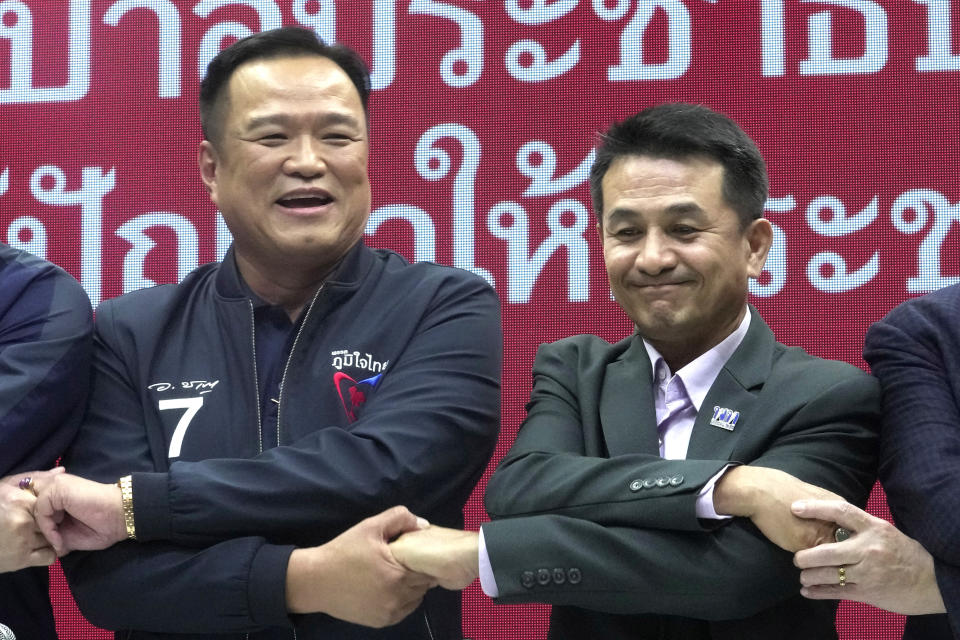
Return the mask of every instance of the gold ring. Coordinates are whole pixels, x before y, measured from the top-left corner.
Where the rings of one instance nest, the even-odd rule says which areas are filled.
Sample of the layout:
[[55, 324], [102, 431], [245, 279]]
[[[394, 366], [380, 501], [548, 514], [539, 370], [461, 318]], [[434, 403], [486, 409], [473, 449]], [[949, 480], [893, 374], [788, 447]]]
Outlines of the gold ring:
[[838, 567], [839, 587], [846, 587], [846, 576], [845, 567], [842, 566]]

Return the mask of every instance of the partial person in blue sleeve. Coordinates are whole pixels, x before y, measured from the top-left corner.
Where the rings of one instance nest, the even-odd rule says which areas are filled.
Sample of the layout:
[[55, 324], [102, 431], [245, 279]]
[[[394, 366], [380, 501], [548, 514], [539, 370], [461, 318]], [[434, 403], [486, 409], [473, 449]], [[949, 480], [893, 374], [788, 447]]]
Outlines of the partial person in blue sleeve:
[[0, 589], [0, 624], [6, 625], [18, 638], [57, 640], [48, 591], [48, 566], [57, 560], [53, 549], [43, 537], [34, 520], [35, 490], [40, 481], [63, 470], [50, 470], [77, 432], [88, 387], [92, 330], [92, 317], [89, 299], [77, 281], [62, 269], [30, 254], [0, 243], [0, 477]]
[[[849, 599], [908, 615], [903, 640], [947, 640], [960, 637], [960, 323], [960, 285], [953, 285], [901, 304], [868, 330], [863, 355], [882, 384], [883, 412], [879, 476], [897, 527], [849, 506], [813, 501], [797, 505], [796, 513], [808, 517], [834, 519], [851, 533], [848, 540], [797, 553], [796, 562], [803, 570], [804, 594], [812, 598]], [[838, 567], [844, 568], [845, 587], [829, 584]]]
[[428, 521], [453, 527], [463, 526], [463, 507], [495, 448], [499, 427], [502, 344], [498, 295], [475, 273], [428, 263], [410, 264], [395, 252], [367, 248], [362, 240], [372, 201], [368, 172], [368, 69], [353, 50], [320, 42], [312, 31], [289, 27], [252, 35], [226, 48], [211, 62], [199, 93], [203, 137], [198, 156], [200, 177], [234, 237], [223, 263], [203, 265], [179, 283], [134, 292], [101, 304], [97, 314], [90, 408], [64, 464], [70, 472], [41, 485], [37, 517], [54, 547], [63, 557], [64, 571], [81, 610], [94, 624], [114, 630], [123, 639], [246, 637], [250, 640], [367, 639], [462, 640], [459, 593], [435, 589], [435, 579], [409, 571], [392, 557], [387, 541]]

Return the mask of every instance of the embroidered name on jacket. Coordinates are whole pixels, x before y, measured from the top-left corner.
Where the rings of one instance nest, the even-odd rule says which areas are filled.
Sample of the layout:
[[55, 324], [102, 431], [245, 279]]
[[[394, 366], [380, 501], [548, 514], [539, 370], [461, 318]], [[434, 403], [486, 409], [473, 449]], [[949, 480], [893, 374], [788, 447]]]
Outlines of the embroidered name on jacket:
[[346, 367], [352, 367], [367, 370], [374, 373], [385, 371], [390, 361], [377, 362], [370, 353], [361, 354], [359, 351], [350, 351], [346, 349], [331, 352], [332, 361], [331, 365], [339, 371]]

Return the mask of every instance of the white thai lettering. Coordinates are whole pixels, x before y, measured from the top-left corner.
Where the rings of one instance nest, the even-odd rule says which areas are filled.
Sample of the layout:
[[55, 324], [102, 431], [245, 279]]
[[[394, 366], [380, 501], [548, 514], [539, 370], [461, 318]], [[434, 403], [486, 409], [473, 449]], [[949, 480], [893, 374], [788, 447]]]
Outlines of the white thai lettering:
[[316, 8], [314, 12], [309, 11], [311, 0], [295, 0], [292, 7], [294, 16], [300, 24], [313, 30], [325, 43], [332, 44], [336, 42], [336, 5], [335, 0], [312, 0]]
[[[877, 218], [879, 211], [879, 198], [875, 196], [861, 211], [854, 215], [847, 217], [845, 204], [836, 197], [828, 195], [818, 197], [811, 201], [806, 210], [806, 220], [809, 227], [818, 234], [829, 237], [838, 237], [854, 233], [865, 228]], [[821, 215], [825, 211], [830, 213], [826, 220]]]
[[17, 249], [28, 252], [43, 259], [47, 259], [47, 235], [45, 226], [39, 219], [29, 216], [22, 216], [13, 220], [7, 230], [7, 244]]
[[[509, 278], [508, 285], [508, 299], [512, 304], [529, 302], [534, 285], [549, 258], [561, 247], [567, 248], [568, 270], [568, 300], [573, 301], [586, 301], [589, 296], [589, 250], [583, 234], [589, 224], [590, 216], [585, 207], [577, 200], [563, 200], [553, 204], [548, 213], [547, 224], [550, 234], [531, 256], [530, 251], [528, 212], [519, 203], [507, 201], [496, 204], [488, 213], [487, 226], [493, 235], [507, 242]], [[566, 227], [562, 220], [564, 214], [573, 214], [573, 223]]]
[[117, 26], [121, 18], [127, 13], [134, 10], [152, 11], [158, 22], [159, 39], [158, 86], [158, 96], [162, 98], [176, 98], [180, 96], [181, 82], [180, 74], [181, 62], [181, 22], [178, 9], [171, 0], [117, 0], [107, 11], [102, 19], [106, 25]]
[[[547, 61], [547, 55], [542, 45], [534, 40], [522, 40], [512, 44], [505, 55], [505, 64], [508, 71], [513, 78], [527, 83], [542, 82], [559, 77], [574, 67], [580, 61], [580, 40], [576, 40], [570, 48], [554, 61]], [[524, 66], [525, 56], [530, 56], [530, 65]]]
[[591, 150], [580, 164], [564, 176], [554, 179], [557, 163], [556, 152], [550, 144], [542, 141], [530, 141], [522, 146], [518, 151], [516, 157], [516, 165], [519, 172], [530, 179], [530, 183], [523, 193], [525, 197], [552, 195], [575, 188], [586, 182], [596, 154], [595, 150]]
[[197, 230], [187, 218], [179, 214], [167, 212], [150, 212], [130, 219], [117, 229], [116, 235], [128, 242], [132, 246], [123, 257], [123, 289], [124, 293], [156, 285], [157, 282], [147, 277], [144, 272], [145, 259], [150, 252], [157, 244], [145, 231], [150, 228], [165, 227], [173, 231], [176, 238], [177, 281], [179, 282], [198, 266], [199, 247]]
[[460, 30], [460, 46], [449, 51], [442, 57], [440, 67], [441, 77], [447, 85], [460, 88], [472, 85], [481, 75], [483, 68], [483, 23], [477, 15], [457, 6], [434, 0], [411, 0], [408, 10], [410, 14], [423, 14], [446, 19], [456, 23]]
[[814, 13], [808, 19], [808, 58], [800, 62], [800, 74], [807, 75], [864, 74], [877, 72], [885, 66], [888, 54], [887, 39], [887, 16], [884, 9], [871, 0], [800, 0], [805, 3], [829, 4], [858, 12], [864, 20], [863, 33], [865, 45], [864, 53], [860, 56], [852, 58], [834, 58], [832, 44], [836, 36], [833, 31], [833, 15], [831, 10]]
[[[637, 0], [637, 8], [633, 16], [621, 33], [620, 42], [620, 63], [608, 68], [607, 78], [611, 81], [660, 80], [674, 79], [683, 75], [689, 67], [691, 58], [691, 22], [689, 11], [682, 0]], [[665, 62], [654, 64], [644, 63], [644, 34], [657, 9], [664, 10], [668, 19], [668, 54]], [[592, 0], [594, 11], [604, 20], [612, 21], [621, 19], [626, 13], [631, 1], [618, 0], [614, 8], [607, 8], [605, 0]]]
[[397, 204], [383, 206], [373, 211], [368, 219], [365, 231], [367, 235], [374, 236], [384, 222], [395, 219], [407, 221], [411, 226], [414, 233], [414, 262], [428, 261], [432, 262], [436, 260], [435, 254], [436, 236], [433, 220], [425, 211], [412, 205]]
[[960, 55], [953, 54], [953, 33], [951, 15], [951, 0], [914, 0], [918, 4], [927, 5], [927, 35], [928, 49], [926, 55], [916, 58], [916, 68], [917, 72], [940, 71], [960, 71]]
[[68, 84], [58, 87], [33, 87], [33, 17], [28, 6], [19, 0], [0, 0], [0, 24], [0, 39], [10, 40], [10, 88], [0, 90], [0, 103], [30, 103], [75, 101], [84, 97], [88, 92], [90, 84], [91, 0], [70, 0], [68, 59]]
[[233, 5], [241, 5], [249, 7], [256, 12], [259, 24], [257, 28], [253, 29], [242, 23], [234, 21], [221, 22], [214, 25], [205, 32], [201, 40], [198, 56], [198, 74], [201, 79], [205, 77], [207, 67], [212, 59], [220, 52], [224, 39], [229, 37], [239, 39], [251, 35], [255, 32], [282, 27], [282, 17], [279, 7], [271, 0], [201, 0], [194, 6], [193, 13], [202, 18], [208, 18], [216, 9]]
[[454, 179], [452, 204], [453, 220], [453, 265], [484, 277], [493, 286], [495, 282], [491, 273], [475, 264], [475, 178], [481, 155], [480, 142], [471, 129], [456, 123], [435, 125], [421, 136], [416, 145], [414, 161], [418, 173], [427, 180], [437, 181], [446, 177], [451, 172], [451, 159], [449, 154], [436, 144], [444, 138], [451, 138], [459, 142], [463, 150], [461, 164]]
[[[907, 235], [917, 234], [926, 226], [933, 213], [933, 223], [919, 247], [917, 259], [917, 275], [906, 280], [906, 289], [911, 293], [925, 293], [950, 285], [960, 283], [960, 277], [947, 277], [943, 275], [941, 256], [941, 249], [944, 241], [954, 224], [960, 222], [960, 203], [952, 205], [942, 193], [927, 189], [914, 189], [901, 194], [894, 202], [891, 209], [891, 218], [895, 228]], [[908, 221], [907, 211], [914, 212]]]
[[[66, 176], [61, 168], [50, 165], [44, 165], [36, 169], [32, 174], [30, 180], [30, 190], [35, 199], [39, 202], [53, 206], [81, 206], [81, 273], [80, 282], [90, 298], [92, 304], [95, 308], [101, 300], [102, 224], [102, 205], [104, 197], [113, 190], [115, 183], [115, 169], [105, 170], [99, 167], [82, 167], [82, 185], [78, 190], [66, 191]], [[51, 179], [54, 183], [48, 188], [43, 183]]]

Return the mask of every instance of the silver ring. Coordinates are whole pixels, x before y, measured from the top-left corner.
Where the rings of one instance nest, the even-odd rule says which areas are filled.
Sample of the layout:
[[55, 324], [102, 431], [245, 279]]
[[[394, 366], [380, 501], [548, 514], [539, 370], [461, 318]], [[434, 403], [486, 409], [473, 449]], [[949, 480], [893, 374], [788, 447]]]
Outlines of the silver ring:
[[834, 537], [836, 542], [842, 542], [848, 539], [852, 535], [850, 531], [842, 527], [837, 527], [834, 532]]

